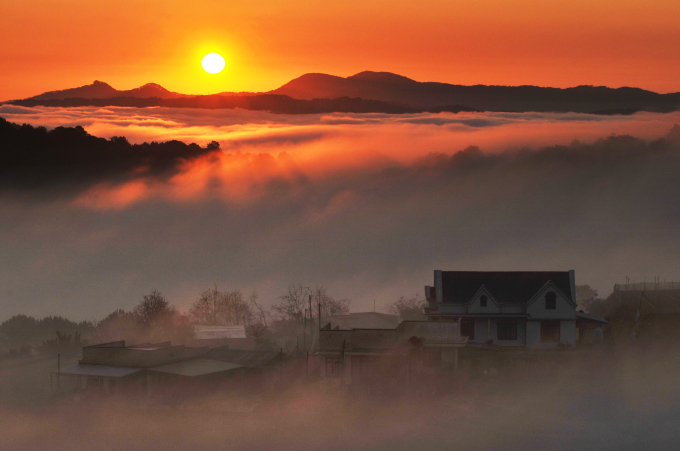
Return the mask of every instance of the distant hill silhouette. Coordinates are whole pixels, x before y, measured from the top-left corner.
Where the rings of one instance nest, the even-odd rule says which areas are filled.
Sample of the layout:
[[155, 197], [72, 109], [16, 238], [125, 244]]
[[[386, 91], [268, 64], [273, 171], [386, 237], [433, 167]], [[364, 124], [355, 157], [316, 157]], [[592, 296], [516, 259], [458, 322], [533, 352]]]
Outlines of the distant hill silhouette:
[[151, 83], [132, 90], [120, 91], [103, 82], [96, 81], [92, 84], [78, 88], [50, 92], [10, 103], [27, 106], [43, 105], [48, 106], [129, 106], [133, 107], [158, 106], [204, 108], [239, 108], [294, 114], [341, 112], [368, 113], [409, 113], [451, 111], [558, 112], [574, 112], [600, 114], [632, 114], [638, 111], [670, 112], [680, 109], [680, 93], [661, 94], [636, 88], [617, 88], [582, 86], [562, 89], [531, 86], [466, 86], [432, 82], [419, 82], [394, 73], [365, 71], [347, 78], [317, 73], [305, 74], [268, 93], [230, 92], [204, 96], [190, 96], [169, 91], [159, 85]]
[[425, 109], [432, 108], [442, 105], [464, 105], [472, 109], [483, 111], [511, 111], [524, 112], [528, 111], [583, 112], [587, 113], [604, 112], [611, 114], [617, 110], [628, 112], [632, 110], [671, 111], [680, 108], [680, 93], [660, 94], [636, 88], [622, 88], [614, 89], [605, 87], [581, 86], [566, 89], [529, 86], [488, 86], [484, 85], [466, 86], [434, 82], [418, 82], [402, 76], [386, 72], [373, 72], [367, 71], [345, 78], [322, 74], [304, 74], [270, 93], [287, 95], [298, 99], [331, 98], [345, 96], [399, 103]]
[[92, 84], [64, 90], [46, 92], [42, 94], [29, 98], [36, 100], [51, 100], [56, 99], [79, 98], [98, 99], [120, 97], [149, 98], [155, 97], [160, 98], [173, 98], [186, 97], [187, 95], [169, 91], [156, 83], [149, 83], [137, 88], [129, 90], [118, 90], [112, 87], [107, 83], [95, 80]]

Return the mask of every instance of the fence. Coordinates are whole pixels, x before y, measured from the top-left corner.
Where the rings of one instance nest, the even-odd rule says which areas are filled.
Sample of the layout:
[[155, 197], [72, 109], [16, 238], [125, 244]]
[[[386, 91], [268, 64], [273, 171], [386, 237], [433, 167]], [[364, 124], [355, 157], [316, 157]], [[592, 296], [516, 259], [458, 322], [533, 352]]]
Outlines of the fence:
[[668, 290], [680, 290], [680, 282], [642, 282], [640, 283], [616, 284], [614, 286], [614, 292], [621, 291], [645, 291]]

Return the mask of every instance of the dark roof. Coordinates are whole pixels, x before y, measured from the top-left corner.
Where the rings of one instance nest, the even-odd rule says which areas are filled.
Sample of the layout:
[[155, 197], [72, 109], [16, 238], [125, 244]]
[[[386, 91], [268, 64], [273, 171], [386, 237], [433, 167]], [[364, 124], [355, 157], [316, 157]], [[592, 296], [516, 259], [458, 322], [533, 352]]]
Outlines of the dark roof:
[[483, 285], [499, 303], [527, 303], [549, 280], [567, 296], [571, 297], [571, 283], [568, 271], [558, 272], [523, 272], [519, 271], [503, 272], [446, 271], [442, 271], [442, 286], [443, 302], [454, 303], [468, 303]]
[[577, 311], [576, 314], [577, 321], [590, 322], [597, 323], [608, 324], [608, 321], [604, 318], [598, 316], [586, 314], [585, 313], [581, 311]]
[[59, 371], [64, 374], [93, 376], [118, 378], [123, 377], [142, 371], [142, 369], [138, 368], [105, 365], [87, 364], [80, 363], [78, 364]]
[[222, 373], [243, 367], [237, 364], [224, 362], [216, 360], [201, 358], [197, 358], [156, 366], [148, 369], [152, 371], [172, 374], [189, 377], [203, 376], [209, 374]]
[[96, 344], [85, 347], [89, 347], [110, 348], [124, 348], [125, 346], [125, 342], [126, 341], [122, 340], [120, 341], [112, 342]]
[[263, 368], [276, 363], [280, 361], [280, 353], [276, 351], [253, 351], [229, 349], [222, 347], [209, 350], [207, 357], [224, 362], [226, 362], [238, 364], [248, 368]]

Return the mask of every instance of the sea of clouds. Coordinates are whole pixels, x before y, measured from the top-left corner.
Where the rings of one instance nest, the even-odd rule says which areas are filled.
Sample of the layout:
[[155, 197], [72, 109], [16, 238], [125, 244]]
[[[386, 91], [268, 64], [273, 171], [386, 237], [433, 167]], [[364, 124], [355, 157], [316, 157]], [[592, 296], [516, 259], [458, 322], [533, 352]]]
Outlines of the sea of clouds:
[[100, 137], [125, 136], [131, 143], [177, 140], [205, 145], [212, 140], [220, 142], [221, 150], [179, 162], [172, 174], [161, 177], [136, 170], [122, 177], [95, 179], [74, 189], [61, 185], [30, 191], [9, 188], [0, 193], [0, 290], [4, 317], [19, 313], [40, 315], [57, 314], [79, 319], [100, 318], [115, 308], [130, 308], [152, 289], [158, 289], [180, 307], [188, 307], [200, 291], [216, 283], [221, 289], [257, 291], [265, 304], [272, 303], [293, 283], [327, 287], [331, 296], [351, 298], [354, 311], [383, 306], [402, 295], [413, 296], [432, 282], [433, 270], [576, 270], [577, 282], [592, 284], [604, 295], [625, 278], [680, 280], [680, 237], [680, 145], [677, 139], [680, 114], [639, 113], [628, 116], [534, 113], [491, 113], [391, 115], [374, 114], [277, 115], [254, 111], [150, 108], [29, 108], [1, 105], [0, 116], [12, 122], [53, 127], [82, 125], [89, 133]]

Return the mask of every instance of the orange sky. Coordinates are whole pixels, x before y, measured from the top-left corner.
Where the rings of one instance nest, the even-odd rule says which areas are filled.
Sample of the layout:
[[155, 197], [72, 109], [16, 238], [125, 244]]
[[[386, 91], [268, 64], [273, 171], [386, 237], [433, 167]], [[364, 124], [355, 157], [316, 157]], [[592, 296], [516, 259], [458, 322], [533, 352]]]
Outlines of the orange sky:
[[[175, 91], [200, 94], [227, 91], [262, 91], [272, 89], [306, 72], [322, 72], [345, 76], [365, 70], [392, 71], [418, 80], [468, 84], [528, 84], [563, 87], [585, 84], [616, 86], [636, 86], [660, 92], [680, 92], [680, 3], [676, 0], [518, 0], [438, 0], [423, 2], [408, 0], [346, 0], [342, 2], [261, 0], [236, 1], [128, 0], [109, 1], [81, 0], [25, 0], [0, 3], [0, 99], [4, 100], [91, 83], [95, 79], [106, 81], [119, 89], [129, 89], [153, 81]], [[202, 55], [214, 51], [224, 55], [228, 66], [220, 75], [207, 75], [199, 66]]]

